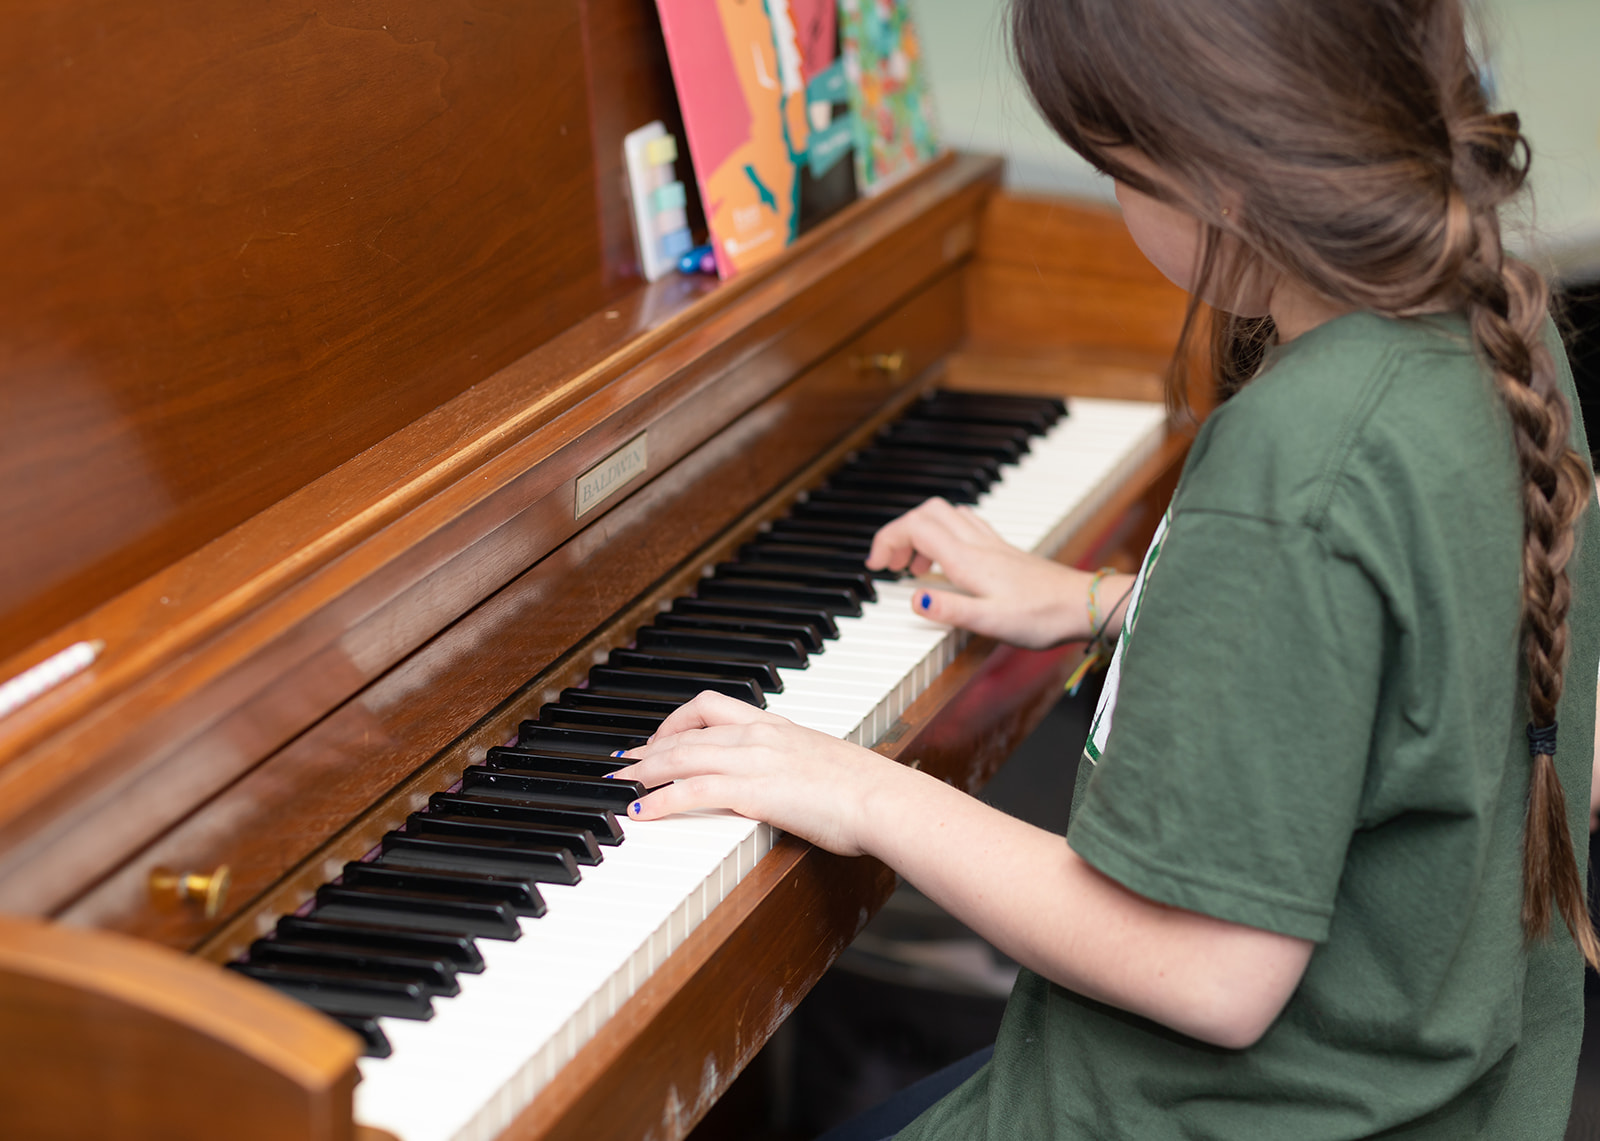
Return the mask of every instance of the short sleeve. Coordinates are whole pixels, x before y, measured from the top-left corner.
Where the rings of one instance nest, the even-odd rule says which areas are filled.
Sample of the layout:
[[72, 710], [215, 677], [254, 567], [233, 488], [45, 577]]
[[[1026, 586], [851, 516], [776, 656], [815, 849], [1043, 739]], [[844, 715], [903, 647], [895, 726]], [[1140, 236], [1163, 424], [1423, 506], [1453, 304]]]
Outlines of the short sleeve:
[[1331, 552], [1323, 534], [1310, 526], [1204, 510], [1176, 513], [1125, 652], [1113, 730], [1079, 797], [1067, 840], [1075, 852], [1112, 879], [1147, 898], [1241, 924], [1314, 941], [1325, 940], [1346, 853], [1360, 810], [1384, 651], [1386, 613], [1381, 596], [1356, 559]]

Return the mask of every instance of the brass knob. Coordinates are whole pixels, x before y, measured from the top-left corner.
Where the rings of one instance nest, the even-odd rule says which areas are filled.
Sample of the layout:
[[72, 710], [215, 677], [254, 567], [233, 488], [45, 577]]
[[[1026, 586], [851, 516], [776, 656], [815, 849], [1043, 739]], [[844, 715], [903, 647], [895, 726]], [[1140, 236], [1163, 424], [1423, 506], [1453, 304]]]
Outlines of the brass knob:
[[186, 904], [200, 904], [207, 919], [215, 918], [225, 901], [231, 882], [231, 869], [224, 863], [208, 874], [190, 872], [176, 873], [166, 868], [156, 868], [150, 873], [149, 885], [152, 898], [160, 907], [173, 908]]
[[904, 349], [898, 349], [891, 352], [871, 354], [854, 358], [853, 363], [857, 371], [874, 371], [883, 373], [892, 378], [897, 378], [905, 366], [907, 353]]

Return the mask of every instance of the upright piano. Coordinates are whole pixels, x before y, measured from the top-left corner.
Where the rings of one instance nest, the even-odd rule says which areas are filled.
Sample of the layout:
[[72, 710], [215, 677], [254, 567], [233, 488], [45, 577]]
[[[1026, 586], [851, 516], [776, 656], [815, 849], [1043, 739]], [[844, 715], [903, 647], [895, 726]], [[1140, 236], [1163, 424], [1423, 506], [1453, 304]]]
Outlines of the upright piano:
[[[621, 136], [655, 118], [682, 132], [651, 0], [339, 0], [313, 8], [275, 0], [21, 0], [0, 43], [0, 552], [0, 679], [35, 678], [37, 692], [0, 717], [0, 1133], [9, 1138], [376, 1138], [411, 1135], [411, 1117], [368, 1104], [374, 1041], [238, 969], [258, 942], [400, 836], [533, 719], [641, 639], [637, 632], [804, 503], [936, 390], [1065, 398], [1066, 456], [1095, 451], [1097, 409], [1136, 427], [1089, 475], [1049, 468], [1046, 491], [1081, 484], [1034, 538], [1064, 562], [1124, 564], [1139, 551], [1176, 479], [1187, 437], [1163, 426], [1161, 373], [1184, 315], [1184, 299], [1141, 260], [1109, 209], [1006, 194], [997, 159], [948, 154], [886, 193], [844, 208], [768, 263], [731, 281], [674, 275], [647, 286], [634, 264]], [[416, 1116], [416, 1136], [682, 1138], [892, 890], [891, 872], [749, 826], [690, 899], [673, 904], [597, 996], [584, 997], [487, 1103]], [[1051, 706], [1082, 648], [1030, 653], [949, 635], [839, 732], [973, 789]], [[523, 912], [515, 944], [537, 948], [541, 921]], [[546, 886], [551, 910], [584, 890], [581, 882]], [[436, 1108], [452, 1094], [408, 1078]], [[631, 833], [606, 854], [646, 851]]]

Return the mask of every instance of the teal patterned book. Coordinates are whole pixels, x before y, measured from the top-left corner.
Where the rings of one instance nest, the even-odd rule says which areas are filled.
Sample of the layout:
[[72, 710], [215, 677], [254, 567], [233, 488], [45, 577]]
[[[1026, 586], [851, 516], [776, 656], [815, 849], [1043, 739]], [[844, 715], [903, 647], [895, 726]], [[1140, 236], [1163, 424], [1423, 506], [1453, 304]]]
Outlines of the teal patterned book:
[[865, 195], [879, 192], [927, 162], [939, 151], [921, 44], [914, 28], [906, 0], [839, 0], [841, 55], [849, 85], [855, 135], [856, 184]]

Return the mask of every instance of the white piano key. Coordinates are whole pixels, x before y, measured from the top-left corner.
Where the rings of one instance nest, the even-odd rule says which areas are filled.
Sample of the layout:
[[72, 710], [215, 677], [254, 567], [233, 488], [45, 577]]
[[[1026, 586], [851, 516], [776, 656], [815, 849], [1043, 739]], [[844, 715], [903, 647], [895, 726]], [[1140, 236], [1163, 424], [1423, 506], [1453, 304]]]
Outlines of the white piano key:
[[[522, 921], [523, 937], [513, 942], [479, 940], [488, 967], [482, 975], [462, 975], [460, 995], [435, 1000], [435, 1017], [428, 1022], [382, 1019], [395, 1050], [391, 1059], [363, 1059], [356, 1106], [358, 1121], [388, 1129], [406, 1141], [491, 1141], [740, 881], [773, 844], [773, 829], [724, 813], [696, 813], [657, 822], [625, 821], [622, 845], [604, 848], [602, 864], [584, 868], [580, 885], [545, 885], [548, 915]], [[840, 634], [801, 669], [781, 668], [785, 691], [768, 695], [768, 709], [820, 731], [868, 745], [875, 743], [966, 643], [964, 632], [930, 623], [911, 609], [920, 583], [877, 582], [878, 601], [865, 603], [861, 618], [839, 617]], [[1155, 404], [1075, 398], [1065, 416], [983, 496], [975, 507], [1009, 542], [1046, 554], [1105, 501], [1124, 476], [1160, 446], [1165, 413]]]

